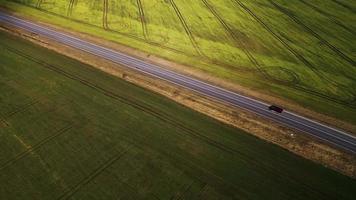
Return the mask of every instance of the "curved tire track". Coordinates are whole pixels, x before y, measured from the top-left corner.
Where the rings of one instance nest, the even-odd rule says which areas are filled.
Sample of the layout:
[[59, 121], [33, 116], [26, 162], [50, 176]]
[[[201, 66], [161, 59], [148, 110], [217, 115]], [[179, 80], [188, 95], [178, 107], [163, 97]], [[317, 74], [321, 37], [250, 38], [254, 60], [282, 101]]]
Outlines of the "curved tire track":
[[[244, 4], [239, 0], [231, 0], [234, 4], [240, 7], [260, 24], [266, 31], [270, 33], [272, 37], [273, 37], [283, 45], [287, 51], [288, 51], [292, 54], [301, 62], [307, 67], [311, 70], [322, 80], [324, 80], [336, 86], [339, 84], [334, 81], [335, 80], [330, 79], [319, 72], [319, 71], [316, 67], [300, 54], [293, 48], [280, 36], [276, 33], [259, 17], [250, 9]], [[328, 94], [324, 94], [319, 91], [315, 91], [315, 90], [298, 85], [294, 85], [296, 86], [291, 86], [296, 89], [313, 95], [345, 106], [352, 107], [356, 107], [356, 98], [355, 94], [351, 93], [350, 94], [354, 97], [350, 100], [344, 100], [339, 97], [335, 97], [331, 96]]]
[[262, 74], [264, 78], [274, 83], [289, 86], [293, 86], [299, 83], [300, 79], [297, 74], [285, 68], [283, 68], [279, 67], [280, 70], [288, 74], [292, 77], [290, 80], [286, 80], [278, 79], [272, 76], [268, 73], [268, 68], [262, 66], [248, 49], [247, 46], [244, 41], [240, 39], [240, 38], [225, 21], [215, 9], [209, 2], [208, 0], [202, 0], [205, 5], [214, 16], [219, 22], [225, 30], [231, 37], [242, 49], [244, 53], [260, 74]]
[[[291, 84], [284, 81], [278, 80], [274, 78], [268, 74], [257, 60], [247, 48], [245, 43], [244, 41], [240, 39], [240, 37], [236, 35], [235, 30], [234, 32], [231, 28], [219, 14], [214, 8], [208, 1], [209, 0], [202, 0], [203, 3], [219, 22], [225, 30], [231, 37], [242, 49], [244, 53], [248, 58], [249, 60], [258, 71], [259, 73], [263, 75], [263, 77], [273, 82], [281, 84], [287, 85]], [[292, 84], [295, 84], [293, 81]]]

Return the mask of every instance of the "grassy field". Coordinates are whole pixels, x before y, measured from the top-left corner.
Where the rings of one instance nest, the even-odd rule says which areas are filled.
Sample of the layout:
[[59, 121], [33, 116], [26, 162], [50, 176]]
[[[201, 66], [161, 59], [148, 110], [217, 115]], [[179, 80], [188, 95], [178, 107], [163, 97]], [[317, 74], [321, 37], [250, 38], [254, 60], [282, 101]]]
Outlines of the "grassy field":
[[225, 125], [173, 102], [165, 98], [83, 64], [3, 32], [0, 32], [0, 176], [0, 199], [148, 199], [272, 199], [353, 199], [356, 189], [356, 181], [330, 170], [294, 155], [274, 145], [269, 144], [242, 131]]
[[291, 100], [307, 108], [356, 124], [356, 66], [355, 61], [356, 39], [356, 7], [351, 0], [246, 0], [126, 0], [0, 0], [0, 4], [25, 16], [30, 16], [40, 20], [121, 43], [175, 61], [197, 68], [218, 77], [255, 89]]

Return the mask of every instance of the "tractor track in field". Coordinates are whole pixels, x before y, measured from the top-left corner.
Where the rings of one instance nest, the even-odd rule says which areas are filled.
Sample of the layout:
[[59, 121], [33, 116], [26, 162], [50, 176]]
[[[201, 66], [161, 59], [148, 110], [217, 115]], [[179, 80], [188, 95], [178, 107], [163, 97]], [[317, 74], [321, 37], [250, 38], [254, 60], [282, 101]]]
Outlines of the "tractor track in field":
[[249, 60], [260, 73], [261, 74], [266, 78], [270, 79], [271, 77], [267, 75], [260, 64], [250, 52], [250, 51], [247, 50], [245, 43], [241, 40], [224, 20], [217, 12], [211, 4], [206, 0], [202, 0], [203, 3], [219, 22], [227, 33], [228, 33], [235, 42], [240, 46], [244, 53], [248, 58]]
[[1, 114], [0, 117], [0, 128], [3, 127], [8, 127], [9, 125], [9, 124]]
[[[234, 188], [234, 191], [238, 189], [235, 185], [227, 181], [223, 180], [220, 176], [197, 164], [192, 162], [177, 154], [173, 155], [166, 151], [157, 151], [157, 149], [153, 149], [147, 144], [131, 138], [124, 136], [124, 140], [139, 149], [145, 152], [144, 146], [171, 160], [172, 164], [174, 163], [181, 162], [185, 166], [190, 166], [190, 168], [194, 168], [220, 181], [225, 184], [229, 187]], [[238, 155], [241, 156], [241, 161], [245, 162], [252, 166], [262, 166], [265, 170], [259, 172], [263, 174], [269, 175], [273, 174], [273, 175], [277, 181], [279, 178], [284, 179], [289, 176], [280, 172], [275, 172], [272, 167], [263, 163], [258, 159], [254, 157], [249, 156], [246, 152], [239, 152]], [[307, 190], [311, 193], [317, 193], [323, 196], [328, 197], [320, 191], [316, 191], [309, 189], [308, 185], [303, 182], [298, 181], [294, 179], [288, 179], [289, 181], [295, 183], [301, 187], [305, 188]], [[199, 177], [194, 176], [195, 179], [203, 183], [207, 182], [201, 179], [204, 179]], [[180, 164], [174, 164], [178, 169]], [[250, 194], [245, 194], [246, 199]]]
[[[119, 179], [116, 179], [116, 181], [125, 186], [127, 190], [131, 191], [134, 194], [138, 196], [143, 196], [142, 193], [141, 195], [139, 191], [138, 193], [138, 191], [135, 187], [131, 185], [126, 182]], [[156, 199], [160, 200], [156, 194], [151, 194], [151, 196], [152, 196]], [[122, 196], [121, 194], [118, 199], [123, 199], [121, 198]]]
[[[133, 39], [147, 44], [153, 46], [161, 48], [171, 52], [187, 56], [192, 57], [198, 57], [197, 55], [189, 54], [183, 51], [177, 49], [162, 45], [162, 44], [155, 42], [146, 40], [136, 36], [137, 35], [129, 34], [125, 33], [110, 29], [108, 30], [106, 30], [120, 35], [125, 37]], [[98, 28], [102, 28], [104, 27], [100, 26], [88, 23], [87, 22], [71, 18], [67, 16], [58, 14], [44, 9], [38, 8], [35, 7], [30, 5], [22, 4], [28, 7], [33, 8], [45, 13], [59, 17], [64, 18], [71, 21], [82, 24], [92, 27]]]
[[191, 43], [195, 49], [197, 51], [198, 55], [202, 56], [204, 55], [200, 49], [200, 48], [196, 41], [194, 36], [189, 27], [184, 17], [180, 11], [174, 0], [169, 0], [169, 1], [173, 8], [183, 27], [185, 31], [191, 42]]
[[110, 167], [121, 158], [128, 152], [128, 150], [124, 150], [124, 151], [119, 153], [108, 160], [93, 171], [87, 176], [81, 180], [76, 184], [57, 198], [57, 200], [64, 199], [68, 199], [70, 198], [78, 191], [84, 186], [91, 182], [93, 180], [107, 169]]
[[204, 194], [208, 187], [206, 186], [209, 185], [205, 183], [203, 187], [201, 189], [197, 194], [197, 196], [196, 194], [197, 199], [203, 199], [201, 198], [203, 194]]
[[[237, 43], [238, 47], [239, 45], [246, 56], [247, 56], [249, 60], [256, 69], [263, 77], [271, 82], [278, 84], [281, 84], [287, 86], [293, 86], [299, 84], [300, 80], [300, 79], [297, 74], [287, 69], [283, 68], [277, 68], [282, 71], [283, 71], [287, 74], [289, 74], [292, 78], [289, 80], [283, 80], [272, 77], [267, 71], [269, 69], [263, 66], [262, 66], [248, 49], [245, 44], [236, 33], [237, 32], [233, 31], [226, 21], [225, 21], [215, 9], [209, 2], [208, 0], [202, 0], [203, 3], [214, 16], [222, 26], [224, 28], [225, 32], [229, 34], [233, 40], [233, 41]], [[254, 72], [256, 70], [249, 70], [250, 72]], [[224, 63], [219, 64], [225, 66]]]
[[[278, 41], [290, 52], [300, 61], [309, 68], [317, 75], [321, 78], [335, 85], [334, 81], [322, 75], [314, 66], [295, 50], [290, 46], [277, 34], [266, 24], [254, 13], [239, 0], [231, 0], [235, 5], [242, 7], [242, 9], [250, 15], [267, 31]], [[305, 87], [296, 85], [294, 86], [289, 86], [296, 89], [333, 102], [350, 107], [355, 107], [356, 109], [356, 98], [354, 94], [351, 94], [355, 97], [351, 100], [346, 100], [342, 99], [338, 96], [332, 96], [312, 89], [308, 87]], [[154, 46], [164, 49], [168, 51], [183, 55], [192, 57], [208, 59], [206, 56], [200, 55], [194, 55], [174, 48], [168, 47], [158, 43], [146, 40], [131, 34], [128, 34], [113, 30], [106, 30], [108, 31], [119, 34], [126, 37]], [[29, 5], [23, 4], [23, 5], [34, 8], [46, 13], [60, 17], [65, 18], [72, 21], [83, 24], [93, 27], [102, 28], [101, 26], [94, 25], [83, 21], [70, 18], [56, 13], [50, 12], [46, 10]], [[234, 71], [252, 72], [251, 70], [238, 68], [229, 64], [220, 61], [209, 59], [210, 63], [221, 65], [230, 69]], [[354, 103], [355, 105], [350, 105]]]
[[70, 17], [71, 16], [73, 12], [73, 8], [74, 6], [75, 0], [70, 0], [69, 3], [69, 5], [67, 11], [67, 16]]
[[38, 0], [36, 4], [36, 8], [40, 8], [42, 4], [43, 0]]
[[350, 6], [344, 3], [339, 1], [340, 0], [330, 0], [333, 2], [346, 9], [354, 13], [356, 13], [356, 10]]
[[[268, 78], [268, 82], [269, 81], [273, 83], [282, 84], [286, 86], [292, 86], [298, 84], [300, 81], [300, 77], [295, 72], [285, 68], [279, 67], [278, 70], [280, 70], [284, 72], [292, 77], [291, 79], [287, 80], [278, 79], [269, 75], [267, 72], [270, 68], [271, 67], [261, 66], [262, 67], [261, 69]], [[211, 59], [213, 60], [209, 60], [210, 62], [211, 63], [216, 65], [221, 66], [234, 72], [243, 73], [252, 73], [250, 74], [261, 72], [255, 67], [256, 68], [247, 68], [239, 67], [217, 60]], [[273, 69], [275, 67], [274, 65]]]
[[[187, 186], [187, 184], [184, 184], [184, 183], [180, 185], [174, 192], [169, 199], [170, 200], [178, 200], [176, 199], [182, 195], [182, 193], [181, 195], [182, 190], [186, 188]], [[198, 180], [200, 183], [201, 181], [195, 177], [192, 177], [193, 180], [192, 181], [190, 184], [193, 184], [194, 182], [194, 180]], [[180, 173], [179, 173], [178, 177], [182, 175], [184, 173], [182, 172]], [[171, 181], [167, 184], [171, 184], [172, 180]]]
[[[201, 178], [204, 177], [209, 176], [214, 178], [215, 179], [214, 184], [217, 180], [224, 184], [230, 188], [234, 188], [235, 191], [237, 188], [236, 186], [228, 181], [225, 180], [220, 176], [214, 173], [200, 165], [193, 162], [178, 154], [172, 154], [168, 151], [158, 148], [152, 148], [149, 144], [144, 141], [146, 140], [140, 140], [134, 139], [131, 137], [126, 136], [122, 136], [122, 139], [126, 142], [130, 144], [134, 147], [138, 149], [143, 152], [147, 152], [147, 148], [148, 149], [153, 152], [157, 155], [164, 157], [169, 160], [172, 165], [178, 168], [182, 168], [182, 169], [185, 173], [187, 165], [189, 169], [194, 169], [199, 171], [199, 173], [203, 173], [204, 175], [205, 176], [195, 176], [191, 174], [192, 177], [197, 180], [203, 183], [207, 183]], [[119, 180], [119, 182], [120, 182], [126, 185], [131, 189], [136, 189], [129, 185], [125, 182]], [[254, 157], [250, 157], [249, 159], [255, 159]], [[241, 155], [244, 156], [244, 154]]]
[[[280, 36], [276, 33], [259, 17], [250, 9], [239, 0], [231, 0], [234, 4], [240, 7], [253, 18], [255, 19], [257, 23], [258, 23], [278, 41], [291, 53], [301, 62], [323, 80], [327, 81], [332, 84], [336, 86], [340, 85], [340, 84], [329, 78], [324, 76], [316, 67], [300, 54], [293, 48]], [[311, 88], [307, 88], [299, 85], [293, 85], [295, 86], [291, 86], [291, 87], [304, 92], [327, 100], [333, 102], [349, 107], [356, 108], [356, 98], [355, 94], [350, 94], [353, 96], [352, 99], [348, 100], [344, 100], [339, 97], [334, 97], [330, 95], [324, 94], [322, 92], [313, 90]]]
[[[72, 74], [67, 73], [59, 68], [52, 65], [46, 64], [42, 61], [35, 61], [35, 59], [22, 54], [22, 56], [44, 66], [46, 68], [61, 74], [73, 80], [79, 81], [81, 83], [97, 91], [104, 95], [117, 100], [121, 102], [131, 106], [148, 114], [155, 117], [160, 120], [183, 131], [177, 132], [177, 134], [191, 136], [189, 137], [195, 138], [202, 142], [207, 144], [228, 154], [232, 155], [236, 154], [242, 156], [245, 160], [253, 163], [257, 166], [263, 164], [259, 162], [256, 158], [253, 158], [245, 153], [237, 150], [214, 140], [186, 126], [172, 117], [166, 114], [160, 113], [156, 111], [152, 108], [147, 105], [142, 105], [141, 106], [142, 102], [138, 103], [134, 102], [134, 101], [124, 97], [118, 95], [112, 92], [98, 86]], [[270, 173], [274, 173], [272, 168], [271, 170], [268, 166], [265, 166], [267, 171]], [[276, 177], [281, 176], [281, 175], [276, 174]], [[14, 49], [15, 51], [19, 50]]]
[[335, 16], [321, 9], [314, 5], [310, 2], [308, 2], [304, 0], [299, 0], [301, 3], [308, 7], [309, 7], [322, 15], [326, 17], [332, 22], [341, 27], [350, 33], [354, 35], [356, 35], [356, 31], [355, 31], [342, 23], [341, 21], [337, 20]]
[[274, 7], [282, 13], [289, 17], [291, 19], [297, 24], [301, 26], [306, 31], [310, 34], [312, 35], [319, 40], [324, 44], [331, 50], [335, 53], [342, 59], [350, 64], [352, 65], [350, 66], [356, 67], [356, 62], [342, 51], [338, 48], [322, 37], [308, 26], [303, 23], [302, 21], [297, 18], [293, 12], [286, 8], [276, 3], [272, 0], [268, 0]]
[[56, 131], [54, 134], [47, 137], [46, 137], [36, 144], [32, 146], [26, 150], [20, 153], [13, 158], [0, 165], [0, 171], [14, 164], [18, 161], [29, 155], [31, 153], [37, 150], [43, 146], [44, 145], [61, 135], [62, 135], [67, 132], [75, 126], [72, 124], [68, 126], [67, 126]]
[[127, 97], [121, 96], [113, 92], [99, 86], [93, 83], [78, 76], [69, 73], [53, 65], [46, 63], [45, 61], [39, 60], [10, 47], [4, 45], [8, 50], [42, 66], [47, 69], [62, 75], [72, 80], [79, 82], [84, 85], [88, 87], [93, 89], [103, 95], [116, 100], [120, 102], [130, 106], [156, 118], [168, 124], [181, 130], [180, 134], [189, 135], [192, 137], [199, 139], [212, 146], [224, 152], [232, 154], [236, 153], [240, 154], [241, 152], [237, 151], [237, 150], [220, 143], [186, 126], [177, 120], [173, 117], [165, 113], [161, 113], [157, 111], [152, 107], [134, 98], [131, 99]]
[[252, 17], [267, 31], [278, 41], [291, 53], [300, 61], [314, 72], [314, 73], [319, 74], [318, 69], [313, 65], [305, 58], [301, 55], [295, 50], [286, 42], [276, 33], [263, 21], [251, 10], [247, 7], [239, 0], [232, 0], [232, 1], [244, 10]]
[[[310, 88], [307, 88], [303, 86], [297, 85], [296, 85], [292, 87], [303, 92], [329, 101], [332, 102], [345, 106], [352, 109], [356, 109], [356, 98], [355, 94], [351, 93], [352, 97], [347, 99], [341, 99], [341, 98], [337, 96], [333, 96], [326, 94], [323, 93], [319, 91], [314, 90]], [[346, 87], [345, 89], [347, 89]]]
[[179, 191], [170, 198], [170, 200], [182, 200], [184, 196], [185, 193], [190, 190], [190, 189], [194, 183], [194, 179], [190, 184], [184, 186], [183, 190]]
[[8, 113], [4, 114], [4, 118], [5, 120], [12, 117], [13, 116], [19, 113], [25, 112], [26, 111], [37, 104], [41, 102], [38, 100], [34, 100], [30, 102], [21, 106], [18, 108]]
[[142, 28], [143, 35], [146, 41], [148, 39], [148, 35], [147, 22], [145, 15], [145, 14], [141, 0], [137, 0], [137, 5], [140, 17], [140, 20]]
[[[109, 29], [105, 31], [108, 31], [119, 34], [125, 37], [133, 39], [147, 44], [153, 46], [158, 47], [171, 52], [191, 57], [208, 59], [208, 58], [201, 55], [190, 54], [184, 51], [179, 50], [171, 47], [165, 46], [159, 43], [143, 39], [132, 34], [123, 33], [115, 30]], [[85, 25], [98, 28], [102, 28], [102, 27], [79, 20], [71, 18], [67, 16], [62, 15], [52, 12], [39, 8], [34, 7], [30, 5], [22, 4], [28, 7], [34, 8], [46, 13], [73, 21], [77, 23], [85, 24]], [[220, 65], [230, 69], [230, 70], [235, 71], [251, 72], [255, 70], [253, 70], [237, 68], [238, 67], [217, 60], [211, 59], [209, 59], [210, 64], [211, 63]]]
[[109, 29], [108, 22], [108, 15], [109, 9], [108, 0], [103, 0], [103, 10], [102, 23], [103, 29], [107, 30]]

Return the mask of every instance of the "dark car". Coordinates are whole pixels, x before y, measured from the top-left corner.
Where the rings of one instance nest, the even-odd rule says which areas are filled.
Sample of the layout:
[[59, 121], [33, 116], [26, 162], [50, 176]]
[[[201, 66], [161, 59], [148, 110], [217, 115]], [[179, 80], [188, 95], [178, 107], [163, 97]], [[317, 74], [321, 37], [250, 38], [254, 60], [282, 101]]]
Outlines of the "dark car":
[[270, 107], [269, 105], [269, 110], [270, 110], [274, 111], [278, 113], [282, 113], [283, 111], [283, 109], [277, 106], [273, 105], [271, 105]]

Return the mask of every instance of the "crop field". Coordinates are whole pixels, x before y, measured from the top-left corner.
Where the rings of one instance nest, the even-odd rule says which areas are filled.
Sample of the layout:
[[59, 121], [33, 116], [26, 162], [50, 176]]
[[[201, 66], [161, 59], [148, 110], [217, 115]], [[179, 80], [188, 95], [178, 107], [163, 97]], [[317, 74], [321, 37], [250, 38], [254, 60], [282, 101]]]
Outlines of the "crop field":
[[0, 199], [152, 199], [319, 199], [353, 199], [356, 188], [356, 181], [343, 175], [301, 158], [278, 147], [258, 139], [240, 130], [230, 127], [148, 91], [88, 66], [3, 32], [0, 33]]
[[71, 29], [95, 35], [133, 47], [175, 61], [197, 68], [220, 78], [271, 94], [285, 98], [311, 109], [356, 124], [356, 118], [356, 53], [356, 7], [352, 0], [225, 0], [65, 0], [1, 0], [0, 4], [25, 16], [30, 16]]

